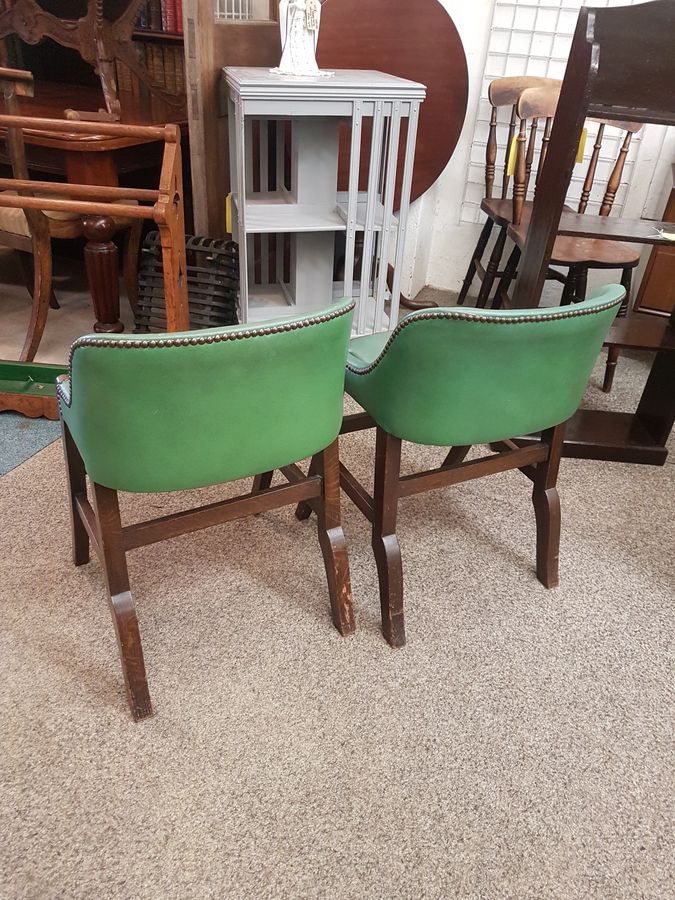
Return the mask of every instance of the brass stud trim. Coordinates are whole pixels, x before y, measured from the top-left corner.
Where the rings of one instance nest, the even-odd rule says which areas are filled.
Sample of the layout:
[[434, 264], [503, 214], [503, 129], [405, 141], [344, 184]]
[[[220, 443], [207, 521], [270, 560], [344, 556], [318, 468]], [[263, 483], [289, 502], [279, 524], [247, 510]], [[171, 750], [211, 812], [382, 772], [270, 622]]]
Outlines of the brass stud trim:
[[419, 321], [438, 320], [451, 320], [468, 321], [482, 324], [503, 325], [509, 325], [546, 322], [557, 320], [568, 319], [591, 315], [606, 311], [620, 304], [622, 300], [616, 300], [590, 309], [580, 310], [573, 309], [563, 312], [559, 312], [543, 315], [525, 315], [514, 317], [506, 317], [479, 315], [475, 315], [465, 312], [444, 311], [416, 313], [407, 317], [401, 321], [391, 335], [377, 358], [364, 369], [347, 362], [347, 370], [356, 375], [366, 375], [373, 371], [381, 362], [400, 333], [407, 327]]

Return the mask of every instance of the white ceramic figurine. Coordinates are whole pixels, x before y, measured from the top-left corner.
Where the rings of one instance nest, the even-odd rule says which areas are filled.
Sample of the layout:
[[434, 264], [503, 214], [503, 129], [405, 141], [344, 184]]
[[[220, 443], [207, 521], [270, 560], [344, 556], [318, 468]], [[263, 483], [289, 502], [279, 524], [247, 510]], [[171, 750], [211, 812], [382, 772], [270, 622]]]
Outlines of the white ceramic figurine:
[[321, 17], [321, 0], [280, 0], [280, 25], [282, 48], [282, 58], [279, 67], [271, 71], [278, 74], [313, 77], [333, 74], [320, 71], [316, 61], [316, 52], [318, 41]]

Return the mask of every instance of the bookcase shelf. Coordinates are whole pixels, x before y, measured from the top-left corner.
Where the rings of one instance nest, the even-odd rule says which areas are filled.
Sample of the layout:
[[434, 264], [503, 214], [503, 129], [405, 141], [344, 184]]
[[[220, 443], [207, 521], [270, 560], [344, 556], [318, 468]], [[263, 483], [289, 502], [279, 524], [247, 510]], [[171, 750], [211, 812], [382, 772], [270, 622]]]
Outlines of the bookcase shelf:
[[143, 40], [183, 44], [184, 40], [184, 33], [179, 33], [159, 31], [155, 31], [147, 29], [138, 29], [132, 33], [134, 40]]
[[[319, 311], [343, 296], [354, 296], [357, 304], [354, 327], [357, 334], [387, 330], [398, 317], [403, 259], [419, 110], [427, 92], [423, 85], [379, 72], [342, 70], [327, 78], [296, 79], [272, 73], [269, 69], [232, 67], [223, 70], [227, 93], [232, 193], [232, 232], [240, 248], [240, 316], [244, 322]], [[345, 125], [352, 129], [348, 191], [338, 191], [340, 142], [346, 139]], [[402, 174], [398, 168], [401, 143], [405, 149]], [[389, 289], [389, 266], [394, 270]]]

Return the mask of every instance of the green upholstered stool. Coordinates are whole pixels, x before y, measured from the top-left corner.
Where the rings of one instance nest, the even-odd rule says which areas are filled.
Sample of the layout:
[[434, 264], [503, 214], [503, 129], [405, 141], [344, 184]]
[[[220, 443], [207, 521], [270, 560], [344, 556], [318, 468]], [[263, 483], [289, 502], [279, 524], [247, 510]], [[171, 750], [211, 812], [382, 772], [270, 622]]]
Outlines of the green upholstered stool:
[[[343, 468], [341, 479], [343, 488], [372, 523], [372, 543], [378, 568], [384, 635], [394, 647], [405, 644], [402, 568], [396, 527], [399, 498], [517, 467], [534, 482], [533, 501], [537, 525], [537, 576], [547, 588], [557, 585], [561, 510], [556, 485], [565, 421], [576, 411], [609, 328], [625, 294], [622, 286], [608, 286], [586, 301], [566, 308], [501, 311], [448, 308], [411, 314], [402, 321], [391, 335], [374, 335], [352, 340], [347, 368], [346, 390], [367, 412], [342, 426], [344, 431], [377, 426], [374, 498]], [[400, 477], [401, 441], [452, 448], [438, 469]], [[490, 444], [496, 455], [464, 462], [472, 445]], [[521, 449], [512, 438], [541, 431], [541, 443]], [[301, 517], [309, 512], [306, 504], [297, 511]]]
[[[90, 541], [95, 547], [105, 571], [129, 702], [135, 719], [152, 714], [137, 619], [129, 584], [125, 551], [196, 530], [302, 501], [310, 502], [319, 515], [319, 538], [326, 567], [334, 624], [343, 635], [354, 631], [347, 551], [341, 525], [337, 437], [342, 421], [345, 367], [354, 303], [346, 302], [310, 317], [285, 319], [258, 326], [243, 326], [161, 335], [90, 336], [79, 339], [71, 349], [70, 374], [62, 376], [57, 385], [70, 494], [74, 563], [80, 566], [88, 561]], [[290, 484], [271, 488], [258, 477], [253, 493], [167, 517], [122, 527], [117, 492], [172, 492], [232, 481], [278, 468], [288, 473]], [[320, 461], [306, 477], [295, 462], [317, 453]], [[91, 504], [88, 498], [86, 474], [91, 480]]]

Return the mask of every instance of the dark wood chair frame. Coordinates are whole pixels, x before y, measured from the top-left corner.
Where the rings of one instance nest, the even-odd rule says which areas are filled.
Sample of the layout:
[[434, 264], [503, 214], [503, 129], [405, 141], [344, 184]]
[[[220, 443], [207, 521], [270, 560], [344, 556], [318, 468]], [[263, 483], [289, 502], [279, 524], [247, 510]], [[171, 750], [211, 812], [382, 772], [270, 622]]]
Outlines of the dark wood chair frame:
[[73, 559], [75, 566], [82, 566], [90, 560], [90, 546], [94, 547], [104, 571], [118, 643], [127, 695], [133, 718], [139, 720], [153, 715], [136, 610], [130, 587], [126, 556], [128, 551], [181, 535], [300, 502], [309, 503], [318, 516], [318, 534], [326, 571], [334, 625], [343, 636], [351, 634], [355, 631], [347, 549], [341, 523], [338, 444], [337, 440], [316, 457], [312, 472], [306, 477], [296, 465], [283, 468], [290, 484], [271, 487], [271, 477], [259, 476], [255, 479], [253, 491], [249, 494], [132, 525], [122, 526], [117, 492], [90, 480], [91, 500], [88, 492], [85, 465], [67, 426], [62, 422], [62, 434], [69, 490]]
[[[466, 461], [471, 446], [452, 447], [439, 468], [403, 476], [400, 472], [402, 440], [379, 428], [367, 412], [345, 416], [341, 434], [376, 428], [376, 442], [374, 492], [371, 496], [344, 464], [340, 463], [340, 486], [372, 526], [372, 546], [378, 571], [383, 633], [390, 646], [398, 648], [405, 645], [402, 561], [396, 529], [399, 500], [412, 495], [518, 468], [533, 484], [532, 499], [535, 513], [537, 538], [536, 569], [538, 579], [546, 588], [555, 588], [559, 582], [559, 555], [561, 516], [557, 480], [564, 437], [565, 422], [542, 433], [541, 441], [534, 446], [519, 448], [511, 439], [492, 444], [493, 455]], [[311, 503], [302, 502], [295, 512], [299, 519], [308, 519], [314, 508]], [[319, 463], [316, 457], [310, 464], [310, 474], [316, 470]], [[265, 484], [272, 477], [267, 473]]]

